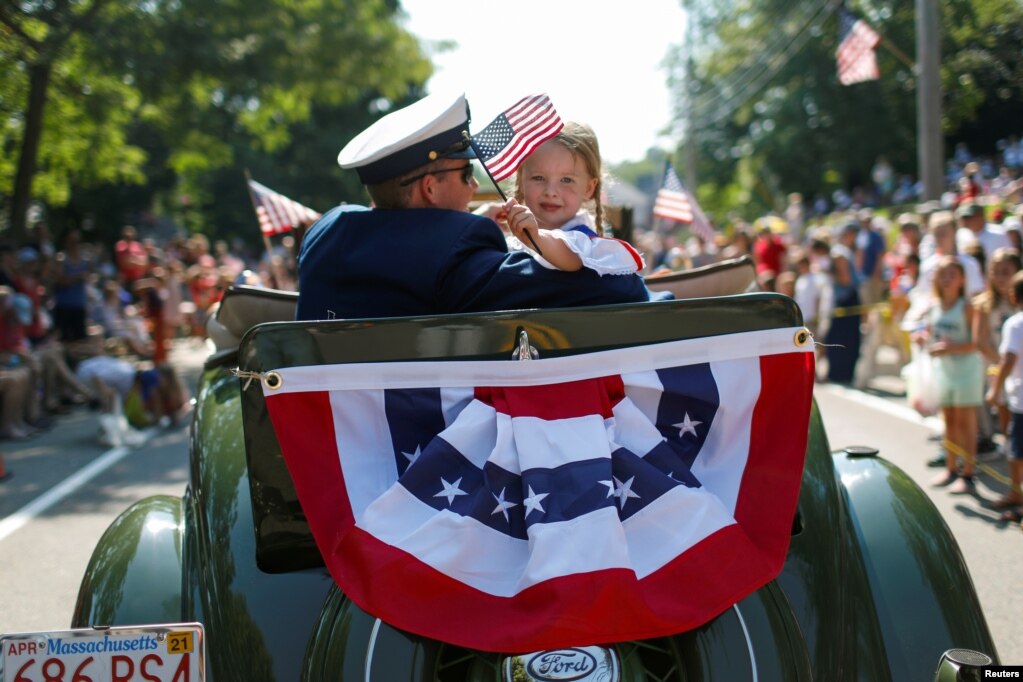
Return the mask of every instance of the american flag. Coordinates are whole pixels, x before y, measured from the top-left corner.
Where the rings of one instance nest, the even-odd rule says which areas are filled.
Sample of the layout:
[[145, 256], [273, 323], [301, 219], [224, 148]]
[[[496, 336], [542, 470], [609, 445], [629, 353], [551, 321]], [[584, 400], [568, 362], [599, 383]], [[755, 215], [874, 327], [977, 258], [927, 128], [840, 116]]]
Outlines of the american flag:
[[321, 214], [287, 197], [276, 192], [253, 180], [249, 179], [248, 184], [253, 204], [257, 214], [262, 234], [266, 236], [271, 236], [288, 232], [304, 220], [314, 221], [319, 218]]
[[495, 182], [512, 176], [524, 159], [538, 147], [558, 134], [563, 127], [563, 123], [547, 94], [526, 97], [501, 114], [477, 134], [473, 136], [471, 142], [477, 156], [489, 171]]
[[797, 347], [792, 327], [530, 360], [459, 360], [340, 364], [281, 368], [278, 387], [262, 386], [269, 414], [313, 535], [335, 581], [356, 604], [397, 628], [462, 646], [489, 651], [528, 651], [664, 636], [704, 624], [778, 575], [786, 557], [803, 469], [813, 386], [813, 346]]
[[666, 170], [664, 182], [656, 197], [653, 211], [654, 215], [668, 220], [689, 225], [692, 232], [709, 242], [714, 240], [716, 232], [692, 195], [686, 190], [673, 167], [668, 163]]
[[876, 59], [875, 48], [880, 41], [880, 35], [865, 22], [843, 7], [839, 9], [839, 44], [836, 52], [838, 77], [841, 84], [848, 85], [880, 78]]

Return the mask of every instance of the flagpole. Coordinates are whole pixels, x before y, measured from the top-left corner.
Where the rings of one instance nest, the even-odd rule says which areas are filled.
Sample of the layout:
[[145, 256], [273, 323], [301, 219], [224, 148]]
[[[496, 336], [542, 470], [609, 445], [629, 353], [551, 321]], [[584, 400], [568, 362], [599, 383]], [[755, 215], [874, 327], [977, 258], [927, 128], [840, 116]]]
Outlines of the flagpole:
[[880, 34], [880, 44], [887, 48], [891, 53], [908, 67], [915, 75], [917, 71], [917, 64], [912, 60], [893, 43], [883, 35]]
[[[485, 172], [497, 191], [503, 202], [507, 203], [507, 196], [494, 178], [491, 172], [484, 161], [482, 161], [482, 154], [478, 149], [474, 141], [470, 140], [470, 144]], [[536, 243], [531, 233], [526, 230], [526, 235], [538, 255], [543, 256], [542, 252]]]
[[[251, 183], [252, 179], [249, 171], [246, 167], [244, 170], [244, 176], [246, 180], [246, 187], [253, 206], [258, 216], [258, 205], [250, 183]], [[269, 235], [268, 235], [262, 231], [262, 226], [260, 229], [267, 255], [268, 261], [268, 266], [272, 267], [272, 246]]]

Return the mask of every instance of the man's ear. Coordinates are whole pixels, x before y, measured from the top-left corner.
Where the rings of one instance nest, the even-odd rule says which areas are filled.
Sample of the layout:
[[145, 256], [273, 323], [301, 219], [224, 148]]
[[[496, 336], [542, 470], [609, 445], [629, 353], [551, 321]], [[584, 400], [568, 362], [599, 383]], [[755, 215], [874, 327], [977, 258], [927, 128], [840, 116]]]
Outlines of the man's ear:
[[426, 207], [436, 207], [439, 200], [439, 187], [437, 179], [434, 175], [426, 175], [417, 182], [417, 190], [421, 193], [423, 201]]

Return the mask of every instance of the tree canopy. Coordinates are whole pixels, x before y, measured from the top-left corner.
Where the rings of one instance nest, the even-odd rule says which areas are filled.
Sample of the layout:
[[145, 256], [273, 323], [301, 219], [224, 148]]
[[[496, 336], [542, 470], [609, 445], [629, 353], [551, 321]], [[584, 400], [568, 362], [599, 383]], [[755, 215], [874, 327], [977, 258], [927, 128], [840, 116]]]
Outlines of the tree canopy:
[[[700, 39], [679, 49], [669, 58], [674, 73], [686, 73], [686, 59], [693, 59], [693, 78], [675, 77], [673, 84], [680, 122], [691, 107], [699, 161], [700, 195], [718, 215], [735, 208], [749, 217], [780, 207], [785, 192], [799, 191], [808, 197], [867, 184], [871, 167], [883, 155], [902, 174], [916, 175], [916, 77], [911, 62], [915, 52], [915, 4], [867, 0], [850, 6], [884, 37], [877, 53], [881, 76], [878, 80], [844, 87], [837, 80], [835, 55], [838, 37], [837, 4], [829, 0], [792, 3], [785, 0], [728, 0], [708, 9], [688, 3]], [[952, 0], [941, 3], [943, 128], [949, 142], [967, 141], [974, 150], [994, 150], [996, 140], [1018, 133], [1023, 109], [1023, 53], [1019, 51], [1023, 29], [1023, 6], [1016, 0]]]
[[244, 215], [235, 204], [247, 207], [243, 170], [312, 207], [326, 207], [351, 196], [361, 198], [361, 189], [329, 175], [339, 146], [380, 112], [418, 96], [432, 69], [417, 40], [402, 28], [397, 3], [392, 0], [177, 0], [26, 0], [0, 5], [0, 59], [13, 68], [0, 68], [0, 201], [13, 236], [20, 235], [29, 199], [44, 203], [53, 215], [73, 221], [89, 217], [98, 225], [115, 232], [124, 221], [142, 220], [154, 207], [194, 230], [230, 234], [253, 228], [252, 211]]

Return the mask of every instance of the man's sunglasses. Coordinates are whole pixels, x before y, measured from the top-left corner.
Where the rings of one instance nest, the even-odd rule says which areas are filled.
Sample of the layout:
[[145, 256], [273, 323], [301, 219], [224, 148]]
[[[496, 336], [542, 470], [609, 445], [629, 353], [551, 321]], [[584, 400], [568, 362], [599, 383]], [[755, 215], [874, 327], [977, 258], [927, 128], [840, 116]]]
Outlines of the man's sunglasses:
[[471, 162], [461, 166], [430, 171], [407, 178], [400, 183], [401, 188], [407, 186], [429, 175], [437, 175], [443, 173], [458, 171], [462, 171], [462, 180], [466, 185], [470, 184], [474, 176], [474, 170]]

